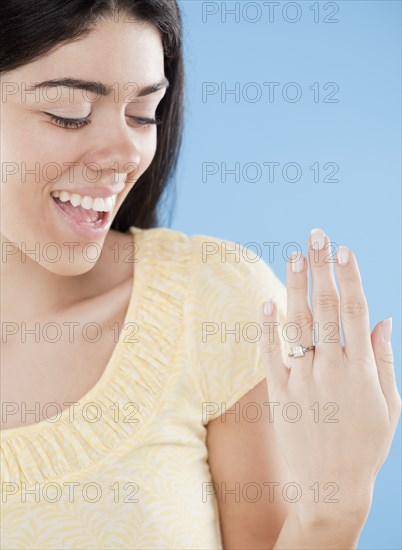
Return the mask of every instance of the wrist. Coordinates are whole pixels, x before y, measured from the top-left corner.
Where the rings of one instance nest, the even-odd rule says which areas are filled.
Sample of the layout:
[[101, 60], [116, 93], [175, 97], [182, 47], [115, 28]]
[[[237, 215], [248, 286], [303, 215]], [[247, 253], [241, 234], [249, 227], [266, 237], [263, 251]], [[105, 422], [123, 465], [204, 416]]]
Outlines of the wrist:
[[300, 524], [310, 528], [319, 525], [325, 526], [329, 528], [333, 525], [336, 526], [340, 524], [348, 525], [352, 528], [363, 526], [367, 518], [370, 508], [369, 506], [365, 507], [362, 506], [351, 509], [339, 509], [332, 507], [322, 507], [315, 509], [295, 509], [294, 514]]
[[373, 495], [374, 481], [371, 477], [352, 478], [348, 477], [329, 482], [323, 480], [306, 482], [302, 485], [310, 490], [304, 493], [309, 498], [302, 498], [292, 505], [293, 512], [300, 522], [304, 524], [329, 523], [333, 520], [337, 521], [354, 522], [358, 524], [364, 523], [370, 510]]
[[332, 510], [317, 506], [316, 508], [303, 508], [292, 505], [275, 545], [274, 550], [305, 549], [315, 550], [329, 549], [355, 550], [367, 515], [363, 508], [353, 510], [353, 513], [339, 510]]
[[344, 528], [349, 528], [351, 532], [361, 529], [365, 522], [369, 513], [371, 505], [371, 499], [366, 501], [357, 501], [345, 503], [316, 503], [309, 505], [298, 505], [292, 506], [290, 513], [300, 525], [310, 530], [319, 527], [325, 528], [329, 530], [333, 528], [337, 530], [341, 524]]
[[304, 486], [310, 490], [317, 489], [312, 492], [314, 498], [304, 498], [290, 504], [288, 514], [280, 534], [274, 546], [275, 550], [290, 549], [338, 549], [356, 549], [361, 531], [367, 518], [372, 503], [373, 484], [370, 478], [348, 480], [344, 479], [330, 482], [304, 480]]

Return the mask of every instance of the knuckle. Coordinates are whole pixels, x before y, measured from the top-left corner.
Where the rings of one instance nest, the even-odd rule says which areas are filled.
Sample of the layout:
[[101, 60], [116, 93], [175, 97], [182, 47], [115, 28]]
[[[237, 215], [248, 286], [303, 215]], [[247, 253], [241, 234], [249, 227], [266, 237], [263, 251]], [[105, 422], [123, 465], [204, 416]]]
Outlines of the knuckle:
[[260, 345], [262, 355], [268, 357], [272, 357], [277, 354], [280, 345], [279, 341], [279, 337], [273, 327], [270, 323], [264, 323]]
[[306, 292], [306, 285], [302, 282], [294, 281], [292, 280], [287, 282], [287, 288], [288, 292], [293, 294], [298, 297], [300, 296], [304, 296]]
[[392, 370], [391, 370], [394, 366], [394, 356], [392, 350], [386, 351], [382, 358], [382, 362], [387, 366], [390, 368], [390, 372], [392, 372]]
[[[372, 371], [373, 367], [373, 358], [370, 353], [370, 355], [363, 354], [359, 351], [353, 350], [349, 350], [344, 356], [347, 362], [354, 366], [357, 372], [361, 373], [364, 372], [368, 372]], [[362, 376], [359, 379], [359, 391], [366, 392], [367, 389], [372, 386], [373, 382], [372, 377]]]
[[[373, 360], [371, 356], [365, 356], [361, 357], [360, 355], [359, 359], [355, 358], [354, 363], [355, 365], [359, 367], [359, 369], [364, 370], [368, 373], [371, 369], [372, 371], [373, 364]], [[372, 382], [372, 380], [368, 378], [364, 377], [362, 377], [362, 378], [359, 383], [360, 383], [363, 389], [364, 389], [365, 386], [369, 387]]]
[[321, 293], [314, 297], [313, 298], [313, 307], [318, 310], [323, 311], [329, 311], [338, 310], [339, 304], [339, 300], [337, 296], [332, 293]]
[[331, 264], [316, 257], [315, 253], [313, 251], [309, 259], [311, 269], [316, 271], [329, 270], [331, 266]]
[[291, 318], [289, 320], [286, 324], [288, 328], [295, 325], [303, 332], [307, 330], [312, 328], [312, 315], [305, 312], [297, 312], [292, 314]]
[[368, 312], [367, 303], [359, 298], [349, 297], [341, 302], [341, 312], [345, 317], [353, 319], [358, 318], [362, 318], [366, 316]]
[[261, 346], [261, 351], [262, 357], [268, 359], [272, 358], [276, 356], [278, 351], [278, 346], [274, 343], [267, 342], [263, 342]]

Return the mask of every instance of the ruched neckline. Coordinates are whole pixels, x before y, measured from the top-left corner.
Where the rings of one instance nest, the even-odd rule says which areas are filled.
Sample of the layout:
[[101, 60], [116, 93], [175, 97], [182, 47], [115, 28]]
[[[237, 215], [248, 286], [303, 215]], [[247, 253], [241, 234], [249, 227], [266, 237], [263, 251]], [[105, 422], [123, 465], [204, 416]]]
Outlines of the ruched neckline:
[[[1, 443], [0, 452], [2, 480], [6, 482], [25, 483], [30, 486], [37, 482], [52, 480], [91, 466], [108, 455], [129, 438], [137, 437], [145, 425], [150, 421], [167, 386], [183, 326], [183, 305], [186, 286], [184, 264], [190, 260], [183, 252], [172, 255], [172, 243], [166, 247], [166, 242], [177, 237], [167, 229], [164, 241], [154, 238], [160, 228], [146, 230], [132, 226], [129, 230], [133, 237], [135, 256], [139, 260], [135, 263], [132, 293], [119, 339], [99, 380], [84, 396], [78, 400], [79, 404], [65, 409], [58, 415], [33, 424], [0, 431]], [[135, 411], [130, 421], [123, 421], [121, 413], [116, 418], [116, 408], [120, 413], [128, 403], [134, 403], [126, 414], [126, 419]], [[100, 420], [91, 422], [91, 403], [96, 403], [96, 413], [101, 412]], [[133, 331], [131, 323], [137, 323], [138, 333], [130, 337]]]

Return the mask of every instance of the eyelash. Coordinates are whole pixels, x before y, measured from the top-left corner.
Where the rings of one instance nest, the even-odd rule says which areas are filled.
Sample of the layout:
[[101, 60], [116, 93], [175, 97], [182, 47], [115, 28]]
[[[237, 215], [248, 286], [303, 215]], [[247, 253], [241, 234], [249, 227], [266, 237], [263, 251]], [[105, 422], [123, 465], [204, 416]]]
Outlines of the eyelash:
[[[60, 117], [56, 115], [49, 113], [44, 113], [47, 115], [60, 126], [67, 129], [80, 128], [90, 124], [90, 121], [88, 117], [75, 119]], [[147, 127], [153, 125], [158, 125], [162, 122], [156, 118], [140, 118], [129, 116], [128, 118], [134, 119], [139, 123], [141, 127]]]

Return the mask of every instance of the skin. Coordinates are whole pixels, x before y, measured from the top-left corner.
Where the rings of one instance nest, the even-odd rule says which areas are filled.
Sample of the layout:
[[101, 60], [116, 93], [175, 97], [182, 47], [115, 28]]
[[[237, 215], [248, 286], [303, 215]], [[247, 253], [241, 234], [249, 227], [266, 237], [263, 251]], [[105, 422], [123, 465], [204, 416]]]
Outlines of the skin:
[[[316, 431], [300, 423], [280, 430], [265, 417], [263, 421], [253, 424], [215, 419], [208, 424], [208, 451], [213, 480], [219, 484], [226, 481], [229, 486], [255, 481], [275, 480], [281, 483], [291, 478], [305, 485], [315, 479], [338, 479], [346, 485], [356, 478], [364, 489], [373, 479], [386, 455], [399, 414], [400, 402], [390, 360], [390, 346], [382, 343], [380, 324], [375, 329], [369, 342], [367, 312], [353, 315], [351, 308], [343, 307], [349, 342], [359, 342], [359, 354], [332, 349], [330, 354], [316, 352], [296, 360], [298, 369], [285, 374], [277, 333], [275, 344], [270, 344], [265, 333], [262, 347], [268, 378], [240, 400], [240, 406], [252, 400], [259, 403], [269, 401], [340, 401], [347, 418], [357, 414], [357, 418], [333, 433], [319, 425]], [[1, 312], [3, 320], [38, 322], [74, 320], [84, 323], [90, 318], [105, 327], [124, 318], [132, 286], [133, 269], [131, 264], [114, 263], [109, 247], [113, 242], [123, 246], [132, 238], [111, 230], [97, 242], [103, 251], [95, 265], [86, 261], [81, 253], [88, 242], [60, 227], [49, 214], [50, 192], [68, 182], [70, 173], [66, 167], [56, 183], [29, 175], [24, 183], [19, 172], [2, 184], [1, 243], [25, 242], [30, 250], [38, 242], [41, 250], [47, 242], [57, 242], [64, 252], [61, 261], [54, 263], [14, 254], [1, 264], [2, 287]], [[24, 163], [28, 168], [56, 161], [60, 167], [76, 161], [80, 167], [95, 161], [101, 168], [104, 179], [100, 185], [113, 181], [111, 166], [118, 165], [126, 183], [114, 209], [114, 216], [135, 182], [153, 160], [156, 146], [156, 128], [134, 126], [129, 116], [152, 117], [164, 94], [162, 90], [130, 104], [125, 101], [126, 93], [118, 97], [103, 97], [93, 103], [77, 92], [73, 104], [66, 93], [58, 103], [22, 101], [20, 95], [10, 96], [2, 106], [2, 162]], [[104, 21], [85, 39], [62, 46], [48, 55], [3, 76], [2, 80], [23, 84], [65, 76], [109, 83], [135, 82], [141, 87], [161, 80], [164, 75], [162, 45], [156, 29], [144, 24]], [[91, 345], [58, 343], [57, 352], [42, 344], [36, 344], [33, 350], [18, 345], [18, 337], [3, 346], [3, 400], [30, 403], [78, 401], [99, 379], [115, 345], [112, 339], [102, 339], [94, 359]], [[282, 499], [268, 504], [264, 498], [254, 505], [219, 502], [221, 528], [225, 548], [270, 548], [323, 547], [323, 541], [334, 526], [334, 518], [342, 518], [350, 511], [351, 501], [346, 498], [345, 505], [328, 519], [319, 507], [290, 509]], [[315, 264], [313, 268], [314, 315], [322, 322], [334, 318], [339, 304], [334, 298], [330, 308], [319, 297], [335, 293], [329, 269]], [[311, 321], [306, 303], [307, 274], [288, 272], [288, 319]], [[355, 267], [339, 267], [341, 294], [363, 301], [361, 286]], [[71, 118], [85, 117], [92, 109], [91, 124], [77, 130], [60, 128], [40, 111], [45, 111]], [[345, 523], [338, 548], [354, 544], [361, 525]], [[62, 246], [65, 240], [79, 242], [73, 262], [68, 261], [68, 248]], [[365, 516], [368, 492], [362, 491], [361, 499], [352, 502]], [[370, 429], [375, 436], [367, 458], [367, 434]], [[368, 394], [359, 393], [360, 374]], [[138, 165], [138, 170], [124, 172], [123, 166]], [[23, 361], [27, 355], [36, 358], [37, 365]], [[331, 469], [325, 459], [328, 446], [331, 452]], [[367, 412], [374, 402], [375, 407], [366, 426]], [[282, 449], [289, 458], [285, 467], [281, 453]], [[79, 170], [75, 187], [83, 184]], [[307, 440], [309, 452], [299, 452]], [[306, 333], [301, 340], [305, 345], [308, 340]], [[358, 406], [353, 402], [357, 393], [359, 397]]]
[[[236, 505], [219, 501], [221, 512], [233, 521], [234, 527], [224, 531], [224, 548], [339, 548], [356, 548], [358, 538], [370, 509], [375, 479], [388, 454], [400, 414], [401, 401], [395, 379], [392, 345], [385, 338], [383, 322], [377, 324], [371, 334], [368, 309], [355, 256], [349, 250], [349, 262], [339, 264], [337, 252], [335, 262], [327, 261], [331, 250], [329, 236], [324, 236], [324, 248], [319, 250], [310, 236], [308, 240], [308, 259], [302, 255], [303, 271], [293, 272], [289, 261], [287, 268], [287, 322], [296, 323], [300, 328], [300, 337], [292, 346], [299, 343], [308, 346], [313, 344], [311, 329], [313, 319], [320, 329], [315, 351], [306, 352], [304, 356], [291, 359], [290, 368], [285, 357], [279, 327], [271, 324], [278, 321], [277, 307], [267, 316], [261, 307], [259, 320], [263, 333], [260, 343], [267, 379], [242, 398], [242, 407], [249, 402], [297, 403], [303, 412], [299, 422], [289, 422], [279, 413], [268, 423], [269, 415], [263, 416], [260, 426], [230, 422], [230, 428], [236, 436], [217, 449], [212, 468], [220, 481], [245, 483], [262, 480], [296, 482], [302, 490], [302, 498], [289, 506], [279, 494], [273, 507], [276, 515], [275, 527], [268, 527], [264, 511], [269, 505], [260, 501], [252, 506], [243, 499]], [[322, 414], [324, 405], [330, 402], [337, 403], [337, 422], [313, 421], [309, 406], [318, 402]], [[227, 428], [219, 418], [210, 422], [210, 438], [216, 443], [222, 438]], [[266, 440], [266, 446], [245, 447], [248, 433]], [[273, 448], [280, 449], [286, 464], [286, 474], [283, 463], [269, 463]], [[334, 487], [324, 490], [327, 482], [337, 484], [336, 502], [324, 502]], [[321, 497], [315, 503], [310, 489], [317, 482], [321, 486]], [[312, 310], [308, 300], [308, 265], [312, 273]], [[223, 453], [236, 457], [226, 465], [228, 474], [223, 466]], [[232, 473], [236, 463], [243, 464], [239, 478]], [[251, 507], [255, 516], [252, 525], [247, 523]], [[275, 542], [276, 532], [282, 517], [285, 521]], [[335, 264], [340, 294], [335, 285], [333, 263]], [[340, 326], [344, 336], [344, 347], [339, 337]], [[333, 333], [333, 326], [337, 329], [330, 342], [328, 336]], [[265, 478], [259, 474], [265, 470], [269, 472]]]
[[[57, 345], [49, 346], [43, 338], [38, 344], [31, 338], [21, 347], [19, 332], [2, 344], [2, 360], [1, 377], [3, 401], [26, 402], [29, 409], [36, 403], [61, 402], [77, 400], [94, 386], [101, 375], [116, 345], [117, 337], [108, 328], [116, 322], [122, 327], [133, 284], [133, 262], [115, 261], [114, 254], [119, 249], [121, 259], [127, 258], [127, 244], [132, 243], [132, 236], [110, 230], [100, 238], [82, 239], [52, 216], [49, 204], [51, 190], [93, 186], [106, 187], [114, 185], [117, 179], [126, 181], [124, 189], [118, 196], [113, 217], [137, 179], [150, 165], [156, 150], [156, 126], [141, 127], [137, 122], [138, 117], [154, 117], [157, 106], [165, 92], [165, 88], [141, 98], [133, 97], [133, 90], [159, 82], [164, 78], [164, 64], [162, 44], [158, 31], [150, 25], [107, 20], [98, 25], [97, 29], [84, 39], [59, 47], [50, 53], [18, 69], [2, 75], [1, 84], [13, 82], [19, 92], [8, 96], [1, 109], [1, 157], [3, 166], [15, 165], [30, 170], [39, 165], [39, 175], [27, 172], [25, 182], [20, 171], [1, 180], [1, 238], [2, 250], [11, 243], [24, 243], [27, 250], [39, 249], [39, 259], [32, 254], [13, 253], [3, 257], [1, 264], [1, 322], [27, 323], [31, 327], [37, 322], [43, 327], [47, 323], [79, 322], [79, 328], [94, 320], [101, 326], [102, 334], [95, 357], [91, 342], [77, 338], [71, 343], [66, 329]], [[23, 94], [22, 90], [35, 83], [62, 77], [80, 78], [118, 85], [116, 93], [105, 98], [78, 89], [70, 96], [68, 88], [49, 89], [37, 94]], [[91, 113], [91, 124], [79, 129], [66, 129], [58, 126], [43, 111], [70, 118], [84, 117]], [[61, 254], [59, 261], [50, 263], [42, 252], [48, 243], [57, 243]], [[88, 242], [95, 243], [102, 252], [96, 263], [87, 260], [83, 251]], [[50, 163], [57, 165], [62, 173], [45, 173], [42, 168]], [[71, 262], [67, 243], [78, 243]], [[18, 420], [12, 417], [3, 428], [18, 427]]]
[[[142, 23], [127, 23], [110, 20], [98, 25], [97, 30], [84, 39], [60, 47], [50, 54], [2, 76], [2, 82], [15, 82], [19, 90], [35, 82], [66, 76], [119, 84], [118, 94], [96, 98], [96, 94], [75, 90], [72, 102], [67, 88], [59, 88], [60, 99], [54, 103], [48, 99], [57, 95], [50, 89], [39, 94], [39, 102], [31, 92], [21, 99], [21, 93], [10, 95], [2, 106], [2, 163], [13, 163], [31, 170], [38, 162], [41, 170], [39, 176], [28, 173], [24, 182], [20, 170], [2, 183], [1, 240], [27, 244], [27, 249], [32, 250], [37, 242], [43, 251], [46, 243], [57, 242], [62, 249], [61, 260], [53, 263], [46, 260], [46, 254], [40, 254], [39, 261], [29, 261], [23, 266], [17, 255], [9, 257], [1, 269], [9, 284], [9, 292], [3, 296], [2, 312], [11, 312], [23, 319], [32, 318], [35, 311], [49, 311], [57, 295], [73, 296], [78, 299], [88, 294], [88, 289], [95, 286], [94, 294], [102, 291], [112, 255], [107, 255], [109, 242], [114, 242], [118, 236], [117, 232], [111, 231], [101, 238], [84, 240], [54, 221], [48, 206], [51, 190], [94, 186], [90, 179], [102, 187], [113, 186], [117, 166], [119, 181], [126, 181], [125, 189], [119, 194], [114, 210], [115, 214], [137, 179], [150, 165], [156, 151], [156, 126], [141, 127], [127, 117], [153, 117], [165, 90], [134, 100], [130, 97], [133, 87], [124, 90], [125, 83], [134, 83], [140, 87], [160, 81], [164, 76], [162, 43], [157, 30]], [[92, 110], [91, 124], [79, 129], [64, 129], [51, 120], [43, 111], [70, 118], [86, 117]], [[96, 265], [86, 260], [82, 251], [89, 242], [96, 242], [104, 251]], [[62, 245], [64, 241], [79, 241], [73, 261], [69, 261], [69, 247]], [[57, 181], [47, 181], [56, 177], [56, 172], [47, 174], [43, 168], [49, 163], [57, 163], [60, 170]], [[29, 288], [20, 285], [21, 279], [35, 281]], [[77, 168], [71, 168], [73, 162], [78, 163]], [[90, 166], [99, 167], [100, 174]], [[74, 183], [68, 182], [71, 175]]]

